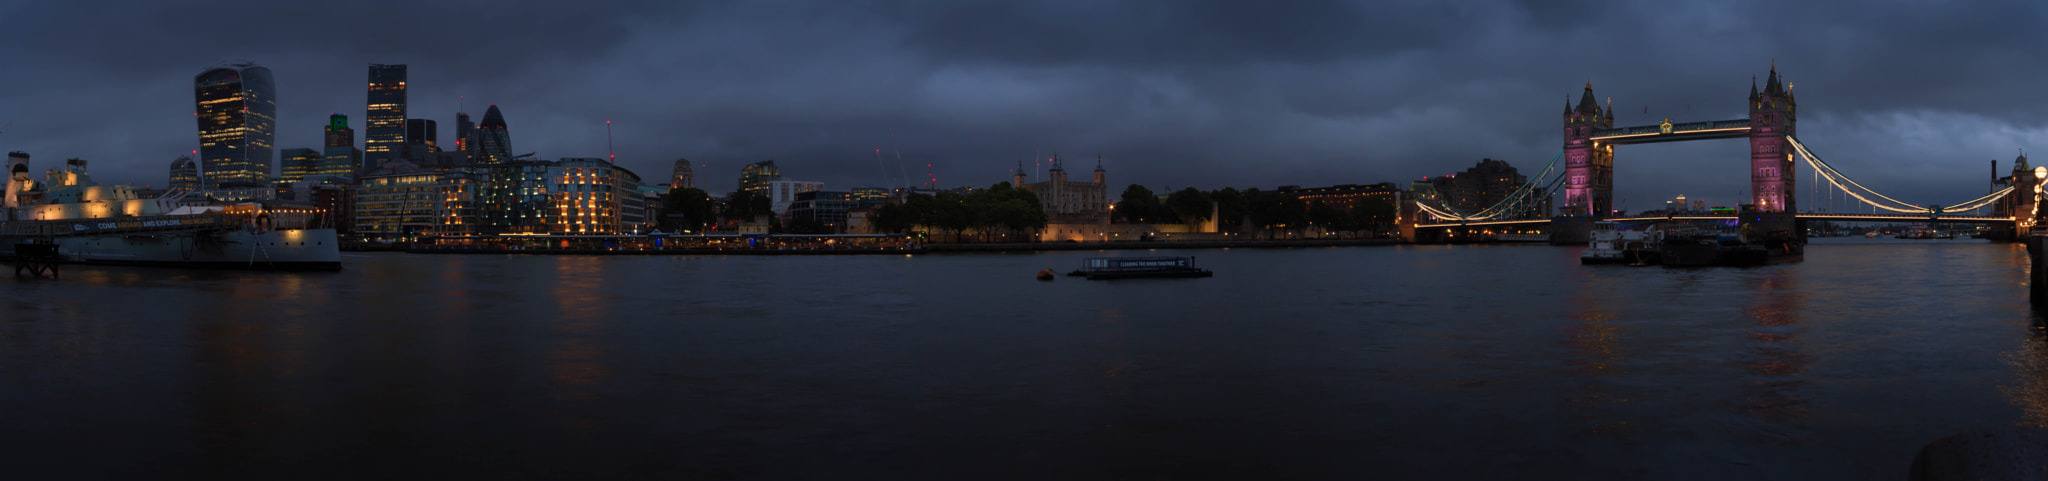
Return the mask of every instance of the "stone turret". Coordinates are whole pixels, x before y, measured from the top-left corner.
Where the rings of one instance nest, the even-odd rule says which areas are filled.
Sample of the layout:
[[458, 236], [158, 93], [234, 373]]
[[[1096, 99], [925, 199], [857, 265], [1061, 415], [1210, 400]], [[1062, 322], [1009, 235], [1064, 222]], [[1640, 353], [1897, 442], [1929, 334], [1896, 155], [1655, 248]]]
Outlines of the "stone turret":
[[1567, 216], [1605, 216], [1612, 214], [1612, 147], [1592, 141], [1593, 131], [1612, 128], [1613, 123], [1611, 108], [1602, 109], [1588, 81], [1577, 106], [1565, 113], [1565, 159], [1567, 163], [1564, 189], [1566, 193], [1565, 207], [1562, 213]]
[[1796, 181], [1793, 151], [1787, 138], [1796, 138], [1796, 106], [1773, 64], [1762, 91], [1753, 95], [1750, 100], [1750, 137], [1752, 145], [1751, 173], [1752, 177], [1752, 203], [1759, 212], [1796, 212]]

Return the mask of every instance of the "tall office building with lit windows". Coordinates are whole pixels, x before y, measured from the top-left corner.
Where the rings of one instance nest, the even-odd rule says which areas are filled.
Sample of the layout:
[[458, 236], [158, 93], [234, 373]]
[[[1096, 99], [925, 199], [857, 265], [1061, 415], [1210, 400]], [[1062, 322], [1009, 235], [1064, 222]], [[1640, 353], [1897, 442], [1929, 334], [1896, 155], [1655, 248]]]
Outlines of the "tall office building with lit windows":
[[224, 64], [207, 70], [195, 76], [195, 95], [200, 143], [202, 183], [205, 189], [267, 187], [273, 170], [276, 105], [275, 81], [271, 70], [251, 63]]
[[472, 136], [474, 136], [475, 126], [468, 114], [465, 112], [458, 112], [455, 133], [456, 150], [462, 152], [470, 152], [474, 148]]
[[497, 106], [493, 104], [488, 109], [475, 133], [477, 140], [476, 153], [472, 155], [472, 163], [484, 165], [496, 165], [508, 162], [512, 158], [509, 131], [503, 116]]
[[322, 160], [317, 174], [354, 178], [359, 171], [364, 170], [363, 161], [363, 152], [354, 146], [354, 131], [349, 125], [347, 115], [333, 114], [325, 129], [325, 140]]
[[421, 145], [429, 147], [429, 152], [441, 152], [437, 140], [437, 125], [435, 121], [428, 119], [408, 119], [405, 124], [406, 128], [406, 145]]
[[281, 173], [276, 180], [287, 183], [300, 181], [311, 175], [317, 175], [325, 156], [320, 150], [301, 148], [280, 150], [280, 167]]
[[197, 166], [190, 157], [181, 155], [173, 161], [170, 167], [168, 189], [172, 191], [194, 191], [200, 189], [202, 186]]
[[770, 182], [781, 179], [778, 168], [772, 159], [747, 165], [743, 167], [736, 192], [745, 192], [765, 197], [770, 194]]
[[406, 86], [407, 66], [403, 64], [394, 65], [372, 64], [369, 68], [368, 104], [366, 112], [365, 145], [364, 149], [369, 157], [397, 156], [406, 142]]

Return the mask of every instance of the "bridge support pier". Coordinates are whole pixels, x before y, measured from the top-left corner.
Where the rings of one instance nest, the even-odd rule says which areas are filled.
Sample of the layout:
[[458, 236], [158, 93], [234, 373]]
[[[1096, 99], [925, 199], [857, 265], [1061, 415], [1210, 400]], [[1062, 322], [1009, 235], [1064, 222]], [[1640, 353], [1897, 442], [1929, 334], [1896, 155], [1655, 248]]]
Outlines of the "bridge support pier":
[[1750, 210], [1745, 210], [1739, 213], [1738, 225], [1742, 229], [1750, 233], [1752, 241], [1774, 235], [1789, 235], [1795, 238], [1802, 244], [1808, 240], [1802, 223], [1793, 212], [1761, 212]]
[[1601, 220], [1600, 218], [1582, 216], [1554, 217], [1546, 230], [1550, 236], [1550, 243], [1554, 245], [1581, 245], [1589, 243], [1593, 225]]
[[2048, 306], [2048, 260], [2044, 260], [2044, 242], [2048, 242], [2048, 237], [2033, 235], [2022, 237], [2030, 258], [2029, 280], [2028, 284], [2031, 304], [2037, 310], [2048, 310], [2043, 308]]
[[59, 260], [58, 246], [53, 243], [21, 243], [15, 245], [15, 256], [16, 276], [20, 276], [26, 273], [33, 277], [39, 278], [46, 275], [54, 279], [58, 277], [58, 266]]

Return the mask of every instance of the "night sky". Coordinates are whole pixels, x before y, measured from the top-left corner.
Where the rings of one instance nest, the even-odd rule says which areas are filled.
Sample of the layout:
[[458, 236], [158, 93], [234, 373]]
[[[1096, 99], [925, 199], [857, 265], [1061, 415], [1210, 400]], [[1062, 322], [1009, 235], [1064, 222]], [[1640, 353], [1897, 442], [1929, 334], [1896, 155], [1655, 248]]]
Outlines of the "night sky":
[[[460, 97], [476, 119], [493, 103], [507, 115], [515, 151], [548, 158], [604, 156], [609, 119], [619, 162], [658, 184], [678, 157], [698, 163], [698, 186], [727, 193], [744, 163], [775, 159], [787, 179], [824, 181], [829, 189], [924, 182], [928, 171], [945, 187], [1003, 182], [1019, 159], [1061, 152], [1086, 171], [1101, 153], [1116, 195], [1130, 182], [1160, 189], [1401, 182], [1463, 170], [1482, 158], [1503, 159], [1532, 172], [1559, 152], [1565, 99], [1576, 100], [1589, 77], [1601, 100], [1611, 97], [1622, 125], [1744, 118], [1749, 85], [1775, 65], [1797, 89], [1800, 138], [1830, 163], [1865, 184], [1907, 202], [1952, 204], [1986, 193], [1990, 159], [2006, 170], [2020, 149], [2048, 152], [2048, 127], [2042, 115], [2048, 2], [1245, 2], [1241, 1], [899, 2], [402, 2], [135, 2], [113, 5], [0, 1], [0, 124], [0, 150], [27, 150], [42, 170], [69, 156], [88, 159], [101, 182], [163, 185], [170, 160], [197, 147], [191, 79], [210, 65], [246, 59], [273, 69], [279, 85], [278, 148], [319, 148], [326, 115], [348, 114], [361, 142], [368, 63], [409, 64], [409, 117], [437, 120], [443, 141], [451, 140]], [[1744, 140], [1622, 146], [1617, 152], [1617, 207], [1643, 211], [1678, 193], [1730, 205], [1748, 185]], [[1802, 165], [1801, 190], [1812, 192]]]

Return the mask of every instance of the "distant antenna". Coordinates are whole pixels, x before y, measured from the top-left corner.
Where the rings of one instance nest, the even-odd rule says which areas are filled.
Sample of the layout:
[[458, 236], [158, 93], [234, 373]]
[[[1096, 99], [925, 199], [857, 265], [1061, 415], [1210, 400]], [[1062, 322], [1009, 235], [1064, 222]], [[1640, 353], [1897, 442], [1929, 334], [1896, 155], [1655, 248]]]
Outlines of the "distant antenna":
[[899, 174], [903, 181], [902, 187], [910, 187], [912, 184], [902, 160], [900, 149], [895, 143], [896, 134], [890, 133], [890, 141], [892, 148], [895, 152], [899, 165]]
[[880, 151], [879, 147], [874, 149], [875, 158], [877, 162], [884, 181], [884, 185], [893, 188], [895, 187], [893, 179], [887, 178], [886, 164], [880, 156]]
[[907, 174], [907, 170], [904, 165], [902, 158], [900, 154], [900, 150], [895, 152], [899, 165], [899, 173], [904, 181], [903, 186], [907, 187], [911, 186], [910, 179]]
[[608, 162], [615, 164], [616, 155], [613, 147], [611, 129], [611, 121], [607, 119], [606, 123], [607, 130], [607, 140]]

